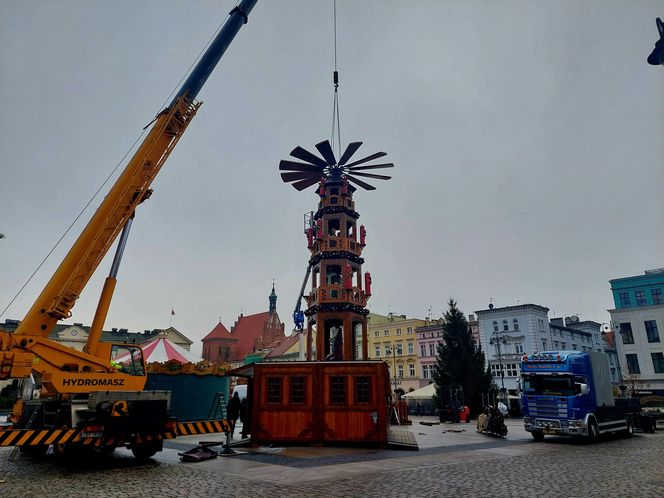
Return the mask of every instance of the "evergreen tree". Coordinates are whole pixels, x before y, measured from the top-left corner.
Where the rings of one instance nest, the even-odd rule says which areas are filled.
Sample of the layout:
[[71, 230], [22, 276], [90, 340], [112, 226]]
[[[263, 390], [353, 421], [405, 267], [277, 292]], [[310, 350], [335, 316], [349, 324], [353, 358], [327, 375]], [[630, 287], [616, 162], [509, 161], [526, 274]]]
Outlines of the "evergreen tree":
[[440, 408], [450, 404], [449, 396], [450, 388], [454, 389], [461, 388], [463, 393], [463, 401], [465, 405], [469, 406], [472, 416], [479, 414], [483, 408], [482, 394], [491, 391], [492, 379], [489, 369], [485, 367], [485, 358], [480, 346], [476, 344], [464, 314], [457, 307], [457, 303], [451, 298], [448, 303], [449, 309], [444, 315], [443, 330], [443, 342], [438, 346], [437, 355], [433, 376], [436, 387], [436, 403]]

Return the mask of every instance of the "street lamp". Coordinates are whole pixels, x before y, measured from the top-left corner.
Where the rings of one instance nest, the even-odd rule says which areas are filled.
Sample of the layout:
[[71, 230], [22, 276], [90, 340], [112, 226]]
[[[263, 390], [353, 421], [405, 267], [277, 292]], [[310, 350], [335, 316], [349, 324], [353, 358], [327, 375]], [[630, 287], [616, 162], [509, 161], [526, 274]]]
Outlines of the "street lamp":
[[507, 342], [505, 336], [506, 335], [499, 335], [497, 330], [495, 329], [489, 342], [490, 345], [496, 345], [498, 357], [500, 371], [501, 383], [501, 396], [504, 400], [506, 392], [504, 381], [504, 373], [502, 361], [501, 342], [504, 346]]
[[394, 345], [390, 345], [390, 350], [388, 351], [388, 355], [392, 354], [393, 362], [393, 369], [392, 371], [393, 375], [394, 391], [396, 395], [397, 386], [398, 382], [397, 378], [396, 359], [396, 354]]
[[656, 18], [656, 22], [660, 37], [660, 39], [656, 42], [655, 47], [652, 52], [648, 57], [647, 62], [652, 65], [664, 65], [664, 23], [660, 18]]

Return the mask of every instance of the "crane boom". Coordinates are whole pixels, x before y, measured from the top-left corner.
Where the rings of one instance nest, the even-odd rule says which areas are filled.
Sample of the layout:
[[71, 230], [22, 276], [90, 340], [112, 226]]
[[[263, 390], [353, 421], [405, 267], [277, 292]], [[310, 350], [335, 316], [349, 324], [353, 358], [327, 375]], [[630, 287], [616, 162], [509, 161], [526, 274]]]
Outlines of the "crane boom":
[[167, 108], [160, 113], [148, 134], [105, 199], [95, 213], [17, 329], [16, 334], [47, 337], [59, 319], [71, 317], [71, 310], [80, 294], [121, 230], [140, 202], [146, 197], [149, 187], [196, 113], [200, 105], [195, 98], [233, 39], [247, 19], [257, 0], [243, 0], [230, 13], [229, 18]]
[[[134, 214], [136, 207], [151, 194], [149, 187], [192, 120], [201, 104], [195, 98], [243, 24], [258, 0], [242, 0], [229, 14], [228, 18], [169, 105], [158, 114], [146, 137], [133, 156], [16, 330], [12, 333], [0, 333], [0, 379], [26, 377], [32, 372], [41, 374], [50, 393], [83, 392], [86, 387], [73, 391], [76, 375], [118, 375], [109, 363], [109, 347], [96, 348], [100, 334], [96, 334], [88, 342], [84, 352], [63, 346], [47, 338], [59, 320], [71, 316], [71, 310], [85, 286], [120, 232]], [[145, 376], [133, 378], [124, 383], [124, 387], [143, 388]], [[103, 299], [107, 307], [110, 302], [110, 294]], [[104, 324], [95, 319], [96, 328]], [[109, 286], [111, 295], [113, 285]]]

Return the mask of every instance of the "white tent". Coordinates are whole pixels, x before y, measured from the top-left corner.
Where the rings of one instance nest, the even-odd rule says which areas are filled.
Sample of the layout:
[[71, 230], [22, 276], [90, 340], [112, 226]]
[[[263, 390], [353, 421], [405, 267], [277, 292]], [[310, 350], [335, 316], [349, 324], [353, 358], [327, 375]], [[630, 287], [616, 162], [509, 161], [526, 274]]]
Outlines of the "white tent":
[[401, 397], [410, 400], [415, 400], [432, 399], [435, 394], [435, 384], [430, 384], [424, 387], [408, 393]]

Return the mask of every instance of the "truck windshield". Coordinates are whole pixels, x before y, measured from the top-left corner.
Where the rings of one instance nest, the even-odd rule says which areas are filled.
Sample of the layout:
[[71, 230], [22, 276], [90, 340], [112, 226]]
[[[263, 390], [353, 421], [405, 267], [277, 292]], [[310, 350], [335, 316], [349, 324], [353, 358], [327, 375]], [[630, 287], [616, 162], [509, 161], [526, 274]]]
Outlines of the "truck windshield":
[[145, 376], [143, 356], [141, 348], [137, 346], [127, 345], [113, 345], [111, 352], [111, 365], [117, 370], [123, 373], [135, 376]]
[[524, 394], [540, 395], [573, 396], [580, 392], [578, 384], [575, 384], [574, 377], [568, 376], [545, 376], [534, 375], [530, 376], [524, 376]]

